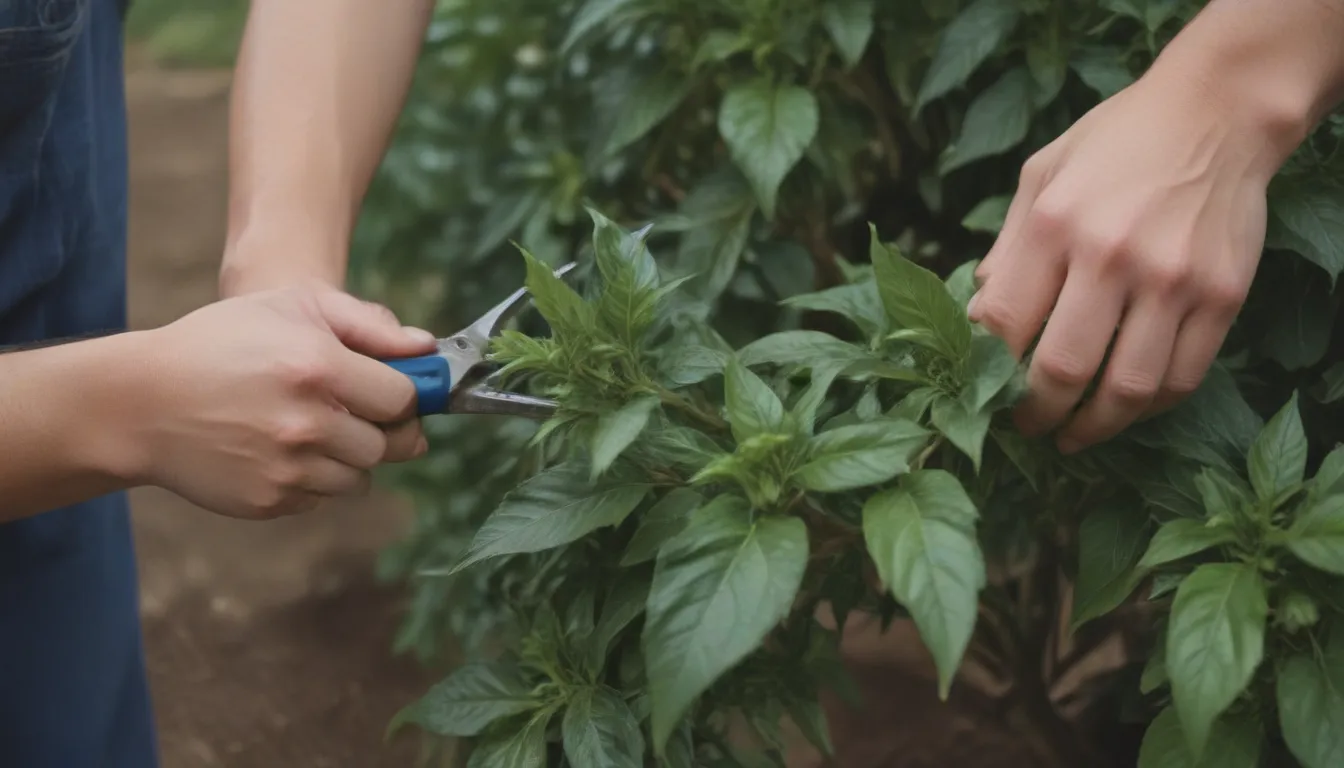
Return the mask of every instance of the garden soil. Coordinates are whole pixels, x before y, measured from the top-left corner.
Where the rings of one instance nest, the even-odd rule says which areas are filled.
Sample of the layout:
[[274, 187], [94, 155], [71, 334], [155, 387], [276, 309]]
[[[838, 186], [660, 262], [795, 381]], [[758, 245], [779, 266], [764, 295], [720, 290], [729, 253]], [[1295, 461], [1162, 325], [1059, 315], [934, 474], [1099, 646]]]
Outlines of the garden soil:
[[[400, 591], [375, 584], [371, 574], [377, 550], [404, 530], [410, 512], [386, 491], [332, 507], [310, 517], [251, 524], [213, 516], [164, 491], [145, 489], [133, 493], [147, 651], [164, 768], [408, 768], [417, 764], [421, 744], [409, 733], [388, 743], [383, 738], [388, 719], [434, 680], [433, 673], [389, 652], [398, 618]], [[142, 56], [132, 55], [127, 74], [132, 146], [130, 288], [132, 326], [142, 328], [166, 324], [214, 298], [216, 270], [224, 233], [227, 167], [226, 144], [228, 77], [225, 73], [159, 69]], [[1002, 727], [962, 706], [938, 704], [919, 643], [909, 634], [855, 646], [856, 678], [862, 682], [865, 701], [861, 711], [836, 710], [832, 728], [841, 753], [831, 764], [851, 768], [1022, 768], [1031, 764]], [[821, 766], [818, 756], [800, 751], [790, 768]]]

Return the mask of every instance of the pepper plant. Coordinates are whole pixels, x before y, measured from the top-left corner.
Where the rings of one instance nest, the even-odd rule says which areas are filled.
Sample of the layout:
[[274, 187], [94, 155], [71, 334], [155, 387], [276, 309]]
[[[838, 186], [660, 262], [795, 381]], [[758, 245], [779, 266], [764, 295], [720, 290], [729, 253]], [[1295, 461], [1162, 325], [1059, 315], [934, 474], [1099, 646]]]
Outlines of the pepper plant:
[[[477, 419], [428, 420], [433, 452], [394, 477], [418, 502], [418, 530], [385, 558], [387, 576], [411, 576], [414, 597], [399, 646], [429, 656], [454, 635], [469, 659], [397, 718], [439, 735], [469, 739], [468, 766], [782, 766], [786, 725], [831, 752], [819, 687], [844, 680], [840, 641], [856, 612], [914, 624], [933, 658], [940, 696], [956, 685], [982, 687], [1043, 765], [1335, 765], [1344, 759], [1344, 466], [1337, 403], [1343, 391], [1335, 281], [1344, 263], [1343, 122], [1329, 118], [1273, 181], [1267, 250], [1247, 304], [1204, 386], [1179, 408], [1075, 457], [1014, 433], [1006, 414], [1022, 391], [1022, 364], [965, 317], [973, 267], [1000, 223], [1023, 159], [1141, 72], [1198, 4], [1157, 0], [925, 0], [886, 4], [857, 0], [594, 0], [443, 2], [402, 131], [367, 205], [355, 261], [371, 290], [454, 326], [525, 280], [541, 315], [501, 338], [493, 354], [507, 376], [563, 405], [543, 426]], [[1110, 734], [1121, 721], [1138, 723], [1143, 736], [1118, 756]], [[571, 288], [549, 270], [574, 257], [584, 265]], [[443, 277], [436, 294], [407, 294], [427, 273]]]

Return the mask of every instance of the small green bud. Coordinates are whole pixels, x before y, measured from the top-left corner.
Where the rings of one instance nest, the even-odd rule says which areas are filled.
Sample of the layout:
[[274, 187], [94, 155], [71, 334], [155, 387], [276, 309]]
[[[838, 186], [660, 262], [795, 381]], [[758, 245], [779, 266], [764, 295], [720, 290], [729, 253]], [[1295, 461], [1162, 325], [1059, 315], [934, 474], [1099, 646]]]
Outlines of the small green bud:
[[1303, 593], [1295, 591], [1289, 591], [1281, 600], [1277, 609], [1277, 622], [1289, 632], [1293, 633], [1316, 624], [1319, 619], [1319, 609], [1314, 599]]

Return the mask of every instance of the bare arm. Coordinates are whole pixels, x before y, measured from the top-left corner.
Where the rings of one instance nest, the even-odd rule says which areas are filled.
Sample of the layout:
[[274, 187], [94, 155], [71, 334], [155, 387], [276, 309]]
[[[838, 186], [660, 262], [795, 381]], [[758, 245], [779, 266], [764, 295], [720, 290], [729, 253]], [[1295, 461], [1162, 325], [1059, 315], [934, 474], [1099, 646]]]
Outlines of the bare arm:
[[[325, 498], [361, 492], [369, 485], [369, 469], [383, 462], [407, 460], [426, 449], [414, 413], [415, 389], [405, 375], [348, 347], [355, 344], [400, 357], [432, 351], [435, 341], [427, 332], [403, 328], [385, 312], [340, 292], [298, 287], [256, 293], [207, 305], [162, 328], [0, 354], [0, 523], [133, 486], [152, 485], [166, 488], [211, 511], [252, 520], [305, 511]], [[406, 428], [384, 431], [384, 424], [405, 422]]]
[[134, 421], [130, 416], [137, 380], [145, 369], [146, 357], [141, 334], [135, 333], [0, 354], [0, 500], [0, 522], [6, 522], [131, 486], [137, 459]]
[[226, 296], [314, 277], [336, 287], [344, 283], [349, 237], [364, 194], [384, 152], [409, 87], [434, 4], [432, 0], [321, 0], [253, 0], [236, 68], [230, 127], [231, 179], [228, 244], [221, 274], [221, 288]]

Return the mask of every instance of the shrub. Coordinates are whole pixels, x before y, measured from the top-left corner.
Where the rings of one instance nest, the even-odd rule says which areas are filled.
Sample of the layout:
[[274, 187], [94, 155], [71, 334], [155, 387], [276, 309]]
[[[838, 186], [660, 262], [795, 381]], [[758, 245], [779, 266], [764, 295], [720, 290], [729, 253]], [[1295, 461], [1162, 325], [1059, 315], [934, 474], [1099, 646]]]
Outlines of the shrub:
[[[1126, 86], [1194, 10], [1195, 3], [1067, 0], [829, 0], [590, 0], [583, 2], [442, 3], [401, 133], [371, 194], [357, 244], [363, 285], [437, 323], [459, 325], [525, 279], [541, 313], [501, 339], [493, 353], [507, 375], [561, 401], [559, 416], [543, 425], [460, 418], [427, 421], [433, 453], [395, 478], [418, 501], [418, 529], [383, 560], [387, 577], [412, 577], [413, 604], [398, 645], [429, 658], [451, 636], [464, 639], [470, 659], [398, 717], [439, 735], [473, 738], [472, 766], [782, 765], [781, 724], [790, 721], [823, 751], [830, 745], [817, 690], [843, 678], [838, 642], [853, 611], [912, 620], [934, 659], [942, 697], [971, 665], [1002, 685], [988, 689], [1044, 765], [1107, 765], [1102, 731], [1125, 716], [1145, 724], [1139, 765], [1335, 765], [1344, 751], [1337, 732], [1344, 721], [1344, 451], [1337, 449], [1344, 370], [1335, 351], [1336, 279], [1344, 261], [1344, 196], [1340, 192], [1344, 120], [1328, 119], [1272, 184], [1268, 248], [1246, 307], [1202, 388], [1178, 409], [1072, 458], [1014, 432], [1004, 415], [1022, 389], [1021, 368], [1001, 344], [965, 319], [973, 268], [1000, 222], [1022, 161], [1098, 101]], [[1120, 664], [1095, 669], [1095, 654], [1118, 637], [1126, 651]], [[548, 269], [574, 257], [584, 265], [572, 289]], [[1082, 668], [1086, 682], [1060, 690]]]

